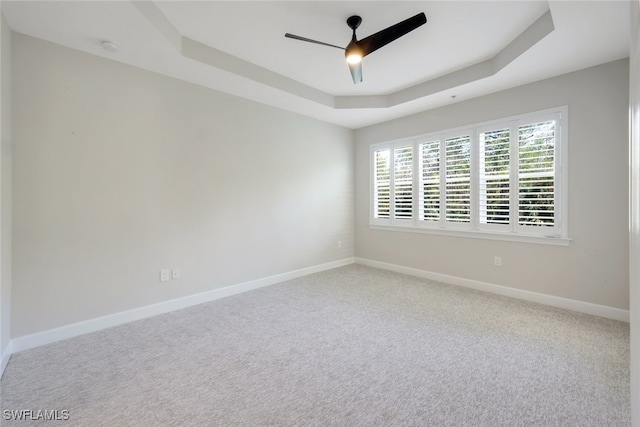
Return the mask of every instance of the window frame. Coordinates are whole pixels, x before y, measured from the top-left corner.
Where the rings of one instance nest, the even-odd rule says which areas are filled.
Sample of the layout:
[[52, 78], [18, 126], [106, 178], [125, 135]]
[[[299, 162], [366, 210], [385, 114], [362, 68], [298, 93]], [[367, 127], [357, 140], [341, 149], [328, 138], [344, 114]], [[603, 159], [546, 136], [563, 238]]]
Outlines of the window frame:
[[[397, 147], [412, 146], [413, 210], [411, 219], [394, 219], [392, 210], [389, 218], [375, 218], [375, 169], [369, 172], [370, 187], [369, 208], [370, 212], [369, 227], [374, 229], [499, 240], [567, 246], [570, 242], [568, 223], [568, 106], [554, 108], [468, 125], [370, 145], [370, 168], [374, 169], [375, 153], [380, 150], [389, 149], [391, 153], [390, 166], [394, 166], [393, 153]], [[555, 120], [554, 150], [554, 226], [538, 227], [519, 224], [519, 172], [517, 168], [519, 157], [519, 127], [545, 122]], [[509, 224], [480, 223], [480, 133], [509, 128]], [[471, 139], [470, 150], [470, 189], [471, 193], [470, 208], [470, 222], [457, 223], [446, 221], [446, 159], [446, 139], [469, 135]], [[438, 141], [439, 151], [439, 219], [430, 221], [421, 219], [422, 182], [421, 144]], [[390, 208], [395, 204], [393, 190], [390, 195]], [[390, 170], [391, 176], [395, 172]]]

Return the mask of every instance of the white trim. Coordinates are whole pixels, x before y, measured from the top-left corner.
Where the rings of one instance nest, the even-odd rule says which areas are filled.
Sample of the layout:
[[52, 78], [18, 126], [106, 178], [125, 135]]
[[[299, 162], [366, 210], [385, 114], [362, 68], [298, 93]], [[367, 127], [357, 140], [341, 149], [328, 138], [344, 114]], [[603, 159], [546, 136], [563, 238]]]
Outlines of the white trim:
[[184, 297], [80, 322], [33, 334], [12, 339], [0, 360], [0, 376], [4, 371], [12, 354], [89, 333], [193, 306], [312, 274], [356, 263], [363, 265], [415, 276], [506, 296], [621, 321], [629, 322], [629, 311], [606, 306], [523, 290], [403, 266], [357, 257], [353, 257], [275, 275]]
[[629, 123], [629, 290], [629, 296], [631, 309], [630, 340], [630, 380], [631, 426], [640, 427], [640, 265], [639, 261], [640, 257], [640, 0], [631, 2], [630, 9], [631, 30], [630, 35]]
[[578, 312], [625, 322], [629, 322], [630, 316], [629, 311], [612, 307], [534, 292], [454, 276], [387, 263], [364, 258], [356, 257], [355, 262], [359, 264], [423, 278], [440, 282], [464, 287], [537, 303]]
[[462, 229], [461, 230], [449, 228], [436, 228], [424, 226], [411, 227], [407, 226], [369, 224], [370, 229], [400, 232], [404, 232], [428, 234], [458, 237], [486, 239], [487, 240], [496, 240], [526, 243], [531, 243], [560, 246], [568, 246], [573, 239], [553, 236], [535, 235], [527, 235], [522, 233], [504, 232], [498, 231]]
[[184, 297], [125, 311], [68, 325], [45, 331], [12, 339], [10, 342], [11, 354], [70, 338], [105, 329], [127, 323], [182, 309], [278, 283], [316, 273], [355, 263], [352, 257], [340, 260], [301, 269], [212, 290]]
[[0, 359], [0, 379], [1, 379], [8, 364], [11, 356], [13, 352], [12, 351], [12, 344], [9, 340], [9, 342], [5, 351], [1, 356]]

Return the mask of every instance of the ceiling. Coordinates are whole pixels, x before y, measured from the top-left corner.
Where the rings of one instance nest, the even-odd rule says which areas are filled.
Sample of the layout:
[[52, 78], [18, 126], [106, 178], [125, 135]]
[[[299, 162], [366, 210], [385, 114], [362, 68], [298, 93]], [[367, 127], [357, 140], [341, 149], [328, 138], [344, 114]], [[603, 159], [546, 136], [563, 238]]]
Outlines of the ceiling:
[[[630, 6], [628, 1], [318, 1], [32, 1], [3, 1], [2, 10], [12, 30], [82, 51], [350, 128], [358, 128], [626, 57], [629, 51]], [[363, 83], [354, 86], [341, 50], [285, 38], [286, 32], [345, 47], [352, 36], [345, 20], [351, 15], [358, 14], [364, 19], [356, 34], [361, 39], [420, 12], [426, 13], [428, 23], [363, 59]], [[106, 51], [101, 45], [106, 39], [120, 46], [117, 52]]]

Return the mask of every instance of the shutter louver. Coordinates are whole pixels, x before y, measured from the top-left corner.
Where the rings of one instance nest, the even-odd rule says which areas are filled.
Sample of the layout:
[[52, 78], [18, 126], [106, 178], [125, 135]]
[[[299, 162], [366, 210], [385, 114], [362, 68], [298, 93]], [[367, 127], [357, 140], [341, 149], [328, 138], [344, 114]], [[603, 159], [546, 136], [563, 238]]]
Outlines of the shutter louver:
[[446, 193], [445, 197], [446, 209], [446, 216], [445, 218], [447, 222], [470, 223], [471, 178], [470, 159], [470, 136], [462, 136], [445, 140], [446, 184]]
[[519, 143], [518, 176], [518, 224], [524, 226], [555, 226], [555, 121], [547, 121], [538, 123], [520, 126], [518, 132]]
[[412, 146], [402, 146], [394, 149], [394, 219], [411, 219], [413, 215], [413, 153]]
[[479, 135], [480, 148], [479, 175], [479, 224], [489, 224], [508, 225], [510, 221], [510, 185], [510, 128], [484, 132]]
[[420, 181], [420, 220], [425, 221], [440, 221], [440, 141], [435, 140], [420, 144], [420, 166], [421, 170]]

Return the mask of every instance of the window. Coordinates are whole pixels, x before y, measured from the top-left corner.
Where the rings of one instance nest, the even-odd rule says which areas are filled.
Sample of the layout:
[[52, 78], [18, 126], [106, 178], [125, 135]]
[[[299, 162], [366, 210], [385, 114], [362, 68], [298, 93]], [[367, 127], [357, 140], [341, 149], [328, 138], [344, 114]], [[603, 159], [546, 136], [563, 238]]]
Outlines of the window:
[[394, 160], [393, 177], [394, 211], [394, 218], [401, 220], [410, 220], [413, 215], [413, 153], [412, 146], [402, 146], [394, 149], [393, 156]]
[[450, 224], [455, 223], [470, 223], [471, 219], [471, 137], [467, 135], [446, 139], [444, 142], [445, 169], [444, 173], [445, 179], [445, 222]]
[[486, 225], [504, 226], [510, 224], [510, 128], [488, 130], [479, 134], [479, 224]]
[[390, 218], [391, 184], [390, 177], [390, 149], [375, 150], [374, 204], [375, 206], [374, 215], [376, 219], [386, 219]]
[[375, 227], [432, 233], [562, 244], [568, 244], [566, 199], [567, 107], [555, 109], [431, 134], [372, 146], [371, 150], [373, 163], [371, 225]]
[[440, 142], [436, 140], [425, 142], [420, 144], [420, 171], [421, 171], [419, 188], [420, 196], [420, 200], [419, 217], [421, 221], [434, 222], [439, 221], [440, 215]]
[[522, 226], [553, 226], [555, 221], [554, 200], [555, 163], [554, 159], [555, 147], [555, 121], [548, 121], [519, 127], [518, 132], [518, 224]]

